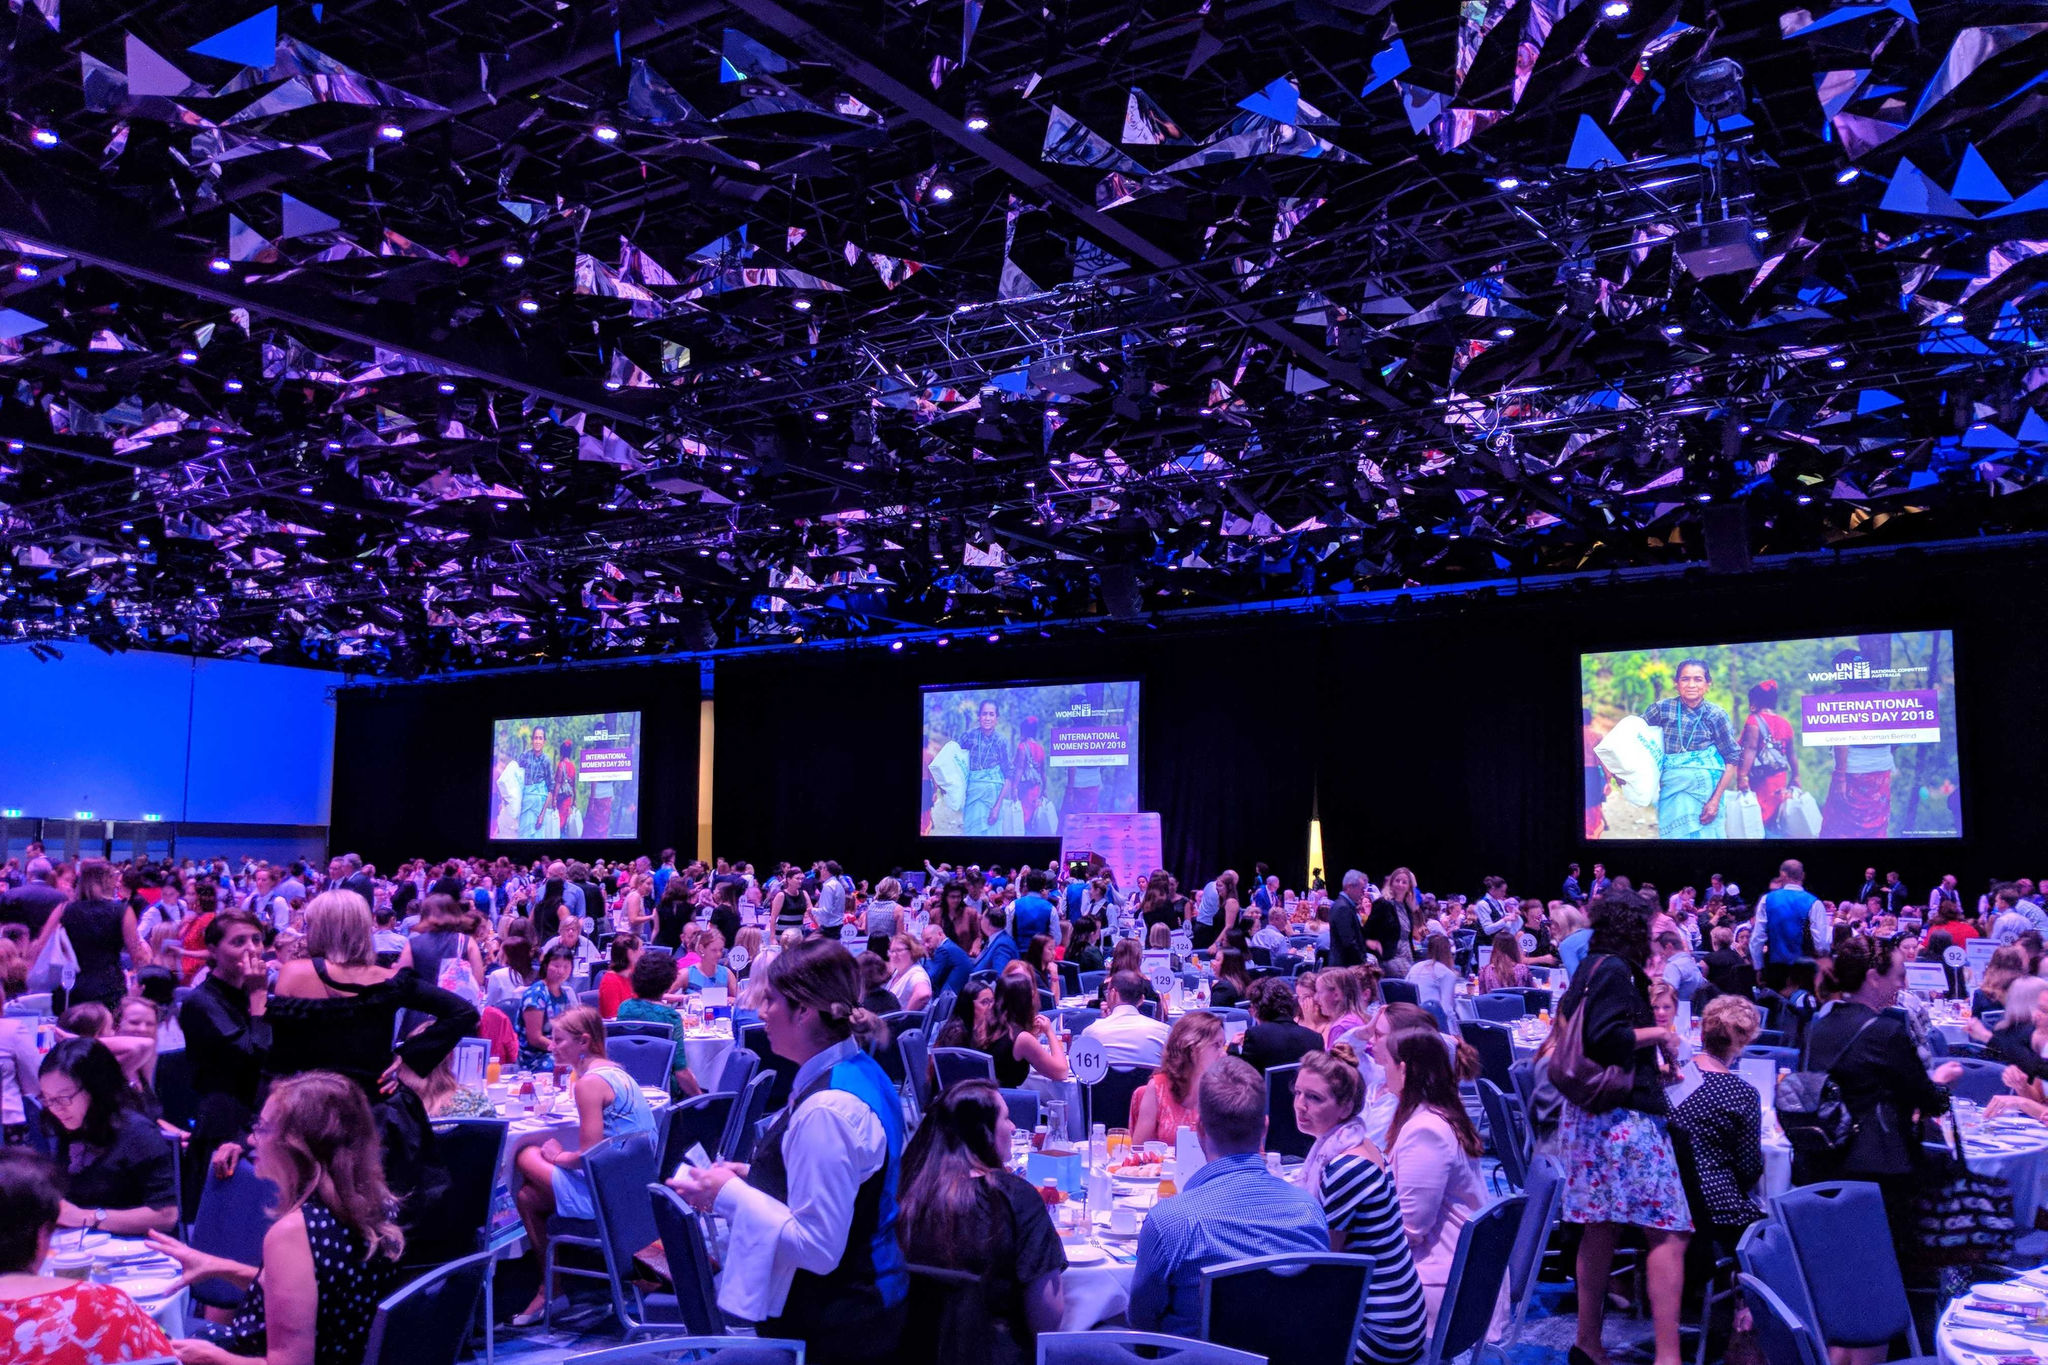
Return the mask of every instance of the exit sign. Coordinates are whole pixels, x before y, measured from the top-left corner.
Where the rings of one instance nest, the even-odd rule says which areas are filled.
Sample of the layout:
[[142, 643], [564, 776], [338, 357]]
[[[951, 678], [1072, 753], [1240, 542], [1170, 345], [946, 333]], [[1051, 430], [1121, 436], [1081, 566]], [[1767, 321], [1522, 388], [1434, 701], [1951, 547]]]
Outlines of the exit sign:
[[162, 820], [162, 815], [157, 813], [144, 813], [141, 818], [145, 822], [156, 823]]
[[0, 818], [22, 818], [24, 813], [22, 808], [5, 808], [0, 810]]
[[89, 810], [80, 810], [75, 812], [75, 818], [79, 820], [91, 820], [95, 818], [94, 813]]

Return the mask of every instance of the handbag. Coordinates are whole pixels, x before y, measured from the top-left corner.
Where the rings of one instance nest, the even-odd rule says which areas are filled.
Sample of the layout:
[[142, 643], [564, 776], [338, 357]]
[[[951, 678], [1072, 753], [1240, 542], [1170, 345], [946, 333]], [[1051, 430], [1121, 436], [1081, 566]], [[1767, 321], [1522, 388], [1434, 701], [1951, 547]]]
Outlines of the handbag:
[[1789, 770], [1789, 761], [1773, 732], [1761, 715], [1753, 715], [1759, 735], [1757, 747], [1753, 756], [1751, 769], [1752, 779], [1759, 776], [1770, 776]]
[[1967, 1166], [1959, 1127], [1952, 1123], [1953, 1161], [1945, 1177], [1916, 1194], [1912, 1211], [1913, 1235], [1902, 1249], [1902, 1261], [1912, 1269], [1923, 1270], [2006, 1262], [2013, 1256], [2016, 1234], [2015, 1206], [2009, 1183], [2003, 1179], [1971, 1171]]
[[[1621, 1106], [1635, 1086], [1634, 1066], [1610, 1066], [1597, 1063], [1585, 1053], [1583, 1031], [1591, 982], [1589, 976], [1589, 989], [1575, 1010], [1561, 1016], [1552, 1036], [1552, 1049], [1547, 1072], [1553, 1085], [1563, 1099], [1588, 1114], [1604, 1113]], [[1589, 970], [1594, 973], [1604, 969], [1612, 958], [1600, 958]]]

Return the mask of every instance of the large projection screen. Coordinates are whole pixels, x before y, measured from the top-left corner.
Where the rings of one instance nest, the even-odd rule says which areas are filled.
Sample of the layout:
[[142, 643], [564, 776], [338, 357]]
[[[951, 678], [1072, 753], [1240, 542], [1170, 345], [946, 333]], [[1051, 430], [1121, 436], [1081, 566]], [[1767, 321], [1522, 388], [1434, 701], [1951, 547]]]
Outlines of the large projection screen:
[[1960, 837], [1961, 819], [1953, 641], [1947, 629], [1613, 651], [1581, 655], [1583, 788], [1585, 837], [1599, 840], [1750, 839], [1904, 840]]
[[499, 840], [624, 839], [638, 837], [641, 712], [631, 711], [550, 717], [498, 719], [494, 722], [488, 838]]
[[922, 801], [919, 832], [930, 837], [1059, 837], [1065, 815], [1083, 812], [1136, 812], [1139, 808], [1140, 684], [1132, 680], [925, 688], [923, 699]]

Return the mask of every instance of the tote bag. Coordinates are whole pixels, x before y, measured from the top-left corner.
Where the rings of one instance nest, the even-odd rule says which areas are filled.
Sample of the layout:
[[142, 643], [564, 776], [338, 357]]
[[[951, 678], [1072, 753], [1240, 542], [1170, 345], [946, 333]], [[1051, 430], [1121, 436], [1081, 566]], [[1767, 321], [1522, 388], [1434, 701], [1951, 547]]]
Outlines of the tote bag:
[[79, 969], [79, 962], [67, 932], [61, 927], [62, 905], [52, 913], [61, 921], [49, 935], [30, 967], [26, 982], [26, 990], [31, 993], [53, 992], [60, 989], [68, 992], [76, 980]]

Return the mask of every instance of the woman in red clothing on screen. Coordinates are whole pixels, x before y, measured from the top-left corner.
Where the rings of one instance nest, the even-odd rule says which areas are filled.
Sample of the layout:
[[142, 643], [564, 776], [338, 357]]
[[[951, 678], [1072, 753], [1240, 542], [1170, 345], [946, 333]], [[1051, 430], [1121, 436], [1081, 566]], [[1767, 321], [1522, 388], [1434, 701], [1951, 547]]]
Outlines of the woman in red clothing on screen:
[[1737, 788], [1755, 794], [1766, 833], [1778, 834], [1777, 819], [1789, 787], [1797, 782], [1797, 759], [1790, 721], [1778, 714], [1779, 684], [1771, 678], [1755, 683], [1748, 691], [1749, 715], [1742, 730]]

